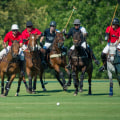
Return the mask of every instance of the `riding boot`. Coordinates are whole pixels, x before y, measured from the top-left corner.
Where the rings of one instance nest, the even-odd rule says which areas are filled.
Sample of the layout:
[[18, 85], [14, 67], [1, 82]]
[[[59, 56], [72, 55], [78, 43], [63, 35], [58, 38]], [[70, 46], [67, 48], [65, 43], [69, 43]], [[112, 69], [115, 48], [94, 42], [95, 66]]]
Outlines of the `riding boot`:
[[24, 60], [20, 60], [20, 72], [21, 76], [25, 76], [24, 67], [24, 63], [25, 61]]
[[100, 67], [99, 72], [101, 72], [105, 70], [107, 70], [107, 56], [104, 52], [103, 54], [102, 52], [101, 57], [103, 64], [103, 65], [104, 66]]
[[91, 59], [93, 59], [96, 65], [99, 65], [100, 64], [98, 60], [96, 58], [93, 52], [90, 48], [91, 47], [86, 47], [88, 48]]
[[71, 69], [71, 57], [73, 50], [71, 48], [68, 52], [68, 60], [69, 62], [67, 66], [66, 67], [66, 68]]

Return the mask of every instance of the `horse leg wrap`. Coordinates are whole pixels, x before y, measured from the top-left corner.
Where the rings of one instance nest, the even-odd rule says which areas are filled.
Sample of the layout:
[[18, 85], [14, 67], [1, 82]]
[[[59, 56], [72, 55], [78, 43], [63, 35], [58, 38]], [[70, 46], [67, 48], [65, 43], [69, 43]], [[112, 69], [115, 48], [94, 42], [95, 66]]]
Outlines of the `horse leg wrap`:
[[83, 86], [84, 74], [81, 74], [80, 79], [80, 87], [82, 90]]
[[110, 87], [109, 94], [111, 97], [113, 94], [113, 83], [110, 83]]
[[4, 94], [4, 86], [1, 86], [1, 94]]
[[60, 77], [63, 81], [63, 85], [65, 85], [66, 82], [64, 77], [63, 72], [60, 72]]
[[6, 81], [5, 91], [6, 89], [7, 91], [7, 88], [9, 81]]
[[77, 77], [75, 72], [72, 73], [72, 74], [74, 85], [76, 89], [78, 88]]
[[28, 89], [28, 86], [25, 80], [23, 80], [23, 81], [25, 85], [26, 89]]
[[5, 96], [7, 96], [10, 88], [7, 88], [6, 93], [5, 91]]
[[32, 79], [30, 75], [29, 78], [29, 90], [32, 91]]

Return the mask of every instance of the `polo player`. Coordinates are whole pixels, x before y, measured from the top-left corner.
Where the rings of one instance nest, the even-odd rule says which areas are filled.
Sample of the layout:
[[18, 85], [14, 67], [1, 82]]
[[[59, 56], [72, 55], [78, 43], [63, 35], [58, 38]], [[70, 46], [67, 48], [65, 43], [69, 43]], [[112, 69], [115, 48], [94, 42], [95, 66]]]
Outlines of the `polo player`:
[[[11, 48], [12, 44], [12, 39], [14, 41], [15, 40], [19, 41], [20, 45], [21, 48], [23, 43], [22, 35], [19, 31], [18, 32], [19, 28], [17, 24], [13, 24], [11, 27], [11, 31], [8, 32], [5, 36], [3, 41], [3, 45], [4, 49], [0, 52], [0, 59], [2, 59], [2, 57], [8, 53]], [[21, 73], [23, 76], [24, 72], [24, 55], [22, 50], [20, 47], [19, 51], [20, 61], [20, 67]], [[6, 44], [8, 41], [8, 46], [6, 46]]]
[[[63, 32], [65, 36], [67, 39], [71, 37], [72, 36], [73, 37], [74, 32], [78, 32], [81, 31], [83, 35], [84, 39], [81, 44], [81, 48], [82, 47], [86, 50], [88, 54], [94, 61], [98, 66], [99, 64], [99, 62], [96, 58], [93, 52], [90, 48], [88, 44], [86, 42], [86, 37], [88, 36], [88, 32], [86, 30], [82, 25], [81, 27], [81, 23], [79, 19], [75, 19], [73, 23], [74, 25], [75, 26], [71, 28], [67, 34], [65, 29], [64, 28]], [[72, 52], [75, 48], [75, 47], [73, 44], [72, 46], [68, 52], [68, 56], [71, 56]], [[70, 68], [70, 63], [66, 66], [69, 68]], [[68, 57], [69, 59], [70, 62], [70, 57]]]

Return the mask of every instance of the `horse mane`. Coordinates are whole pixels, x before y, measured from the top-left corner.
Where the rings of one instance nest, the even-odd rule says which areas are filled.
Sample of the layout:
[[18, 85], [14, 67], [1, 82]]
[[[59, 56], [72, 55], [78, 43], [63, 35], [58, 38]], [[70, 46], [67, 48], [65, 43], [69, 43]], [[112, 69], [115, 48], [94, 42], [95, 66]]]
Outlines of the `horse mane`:
[[62, 32], [56, 32], [56, 36], [55, 37], [52, 45], [51, 48], [55, 48], [60, 49], [57, 47], [58, 39], [56, 38], [61, 37], [62, 34], [63, 36]]

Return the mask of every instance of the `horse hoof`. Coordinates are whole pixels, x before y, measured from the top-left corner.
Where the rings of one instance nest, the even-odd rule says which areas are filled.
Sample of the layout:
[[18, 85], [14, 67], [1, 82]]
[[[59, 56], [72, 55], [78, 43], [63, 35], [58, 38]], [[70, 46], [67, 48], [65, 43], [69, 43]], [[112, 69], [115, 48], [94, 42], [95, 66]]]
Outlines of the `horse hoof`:
[[114, 95], [109, 95], [109, 97], [112, 97]]
[[32, 91], [32, 94], [36, 94], [36, 92], [34, 91]]
[[74, 93], [74, 96], [77, 96], [77, 93]]
[[3, 94], [2, 93], [0, 97], [7, 97]]
[[64, 86], [63, 89], [65, 91], [67, 91], [67, 86]]
[[71, 86], [71, 83], [67, 83], [67, 86]]
[[46, 92], [47, 91], [46, 88], [43, 88], [43, 91]]
[[31, 92], [29, 89], [26, 89], [27, 93], [32, 94], [32, 90]]
[[15, 96], [19, 96], [17, 92], [15, 95]]
[[80, 89], [79, 92], [82, 93], [83, 91], [84, 90]]

